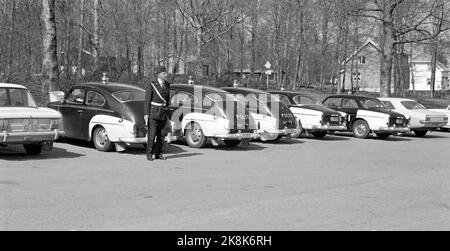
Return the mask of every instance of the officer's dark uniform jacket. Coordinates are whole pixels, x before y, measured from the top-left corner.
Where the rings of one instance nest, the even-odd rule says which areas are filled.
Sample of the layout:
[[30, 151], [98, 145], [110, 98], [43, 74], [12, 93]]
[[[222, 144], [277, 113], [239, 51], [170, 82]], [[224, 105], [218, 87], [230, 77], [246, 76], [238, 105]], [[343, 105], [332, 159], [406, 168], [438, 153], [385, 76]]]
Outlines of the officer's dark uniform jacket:
[[[148, 115], [150, 119], [159, 120], [166, 120], [165, 110], [169, 107], [170, 103], [170, 84], [166, 81], [162, 88], [158, 81], [152, 81], [153, 87], [151, 84], [148, 85], [146, 90], [145, 105], [144, 115]], [[153, 85], [157, 89], [161, 95], [165, 100], [162, 100], [158, 93], [154, 90]]]

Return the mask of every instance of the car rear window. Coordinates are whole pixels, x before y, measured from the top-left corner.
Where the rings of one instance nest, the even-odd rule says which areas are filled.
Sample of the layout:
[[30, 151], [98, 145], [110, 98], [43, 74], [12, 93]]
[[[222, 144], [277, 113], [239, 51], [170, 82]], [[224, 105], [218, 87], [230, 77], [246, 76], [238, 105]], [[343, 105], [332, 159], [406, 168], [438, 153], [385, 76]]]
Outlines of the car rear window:
[[27, 89], [15, 88], [4, 88], [0, 89], [0, 107], [37, 107], [36, 103], [30, 93]]
[[402, 101], [401, 103], [406, 109], [411, 110], [425, 110], [426, 108], [424, 106], [417, 102], [413, 101]]
[[141, 91], [120, 91], [122, 92], [117, 92], [112, 94], [113, 96], [121, 102], [140, 101], [146, 100], [145, 99], [145, 92]]

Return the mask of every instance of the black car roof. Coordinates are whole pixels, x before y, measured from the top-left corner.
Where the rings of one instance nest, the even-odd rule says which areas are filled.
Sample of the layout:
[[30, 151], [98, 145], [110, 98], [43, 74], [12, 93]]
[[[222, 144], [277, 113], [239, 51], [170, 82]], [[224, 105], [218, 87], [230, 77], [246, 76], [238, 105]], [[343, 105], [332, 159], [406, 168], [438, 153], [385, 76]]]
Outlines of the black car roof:
[[303, 96], [312, 97], [312, 95], [304, 93], [292, 91], [271, 91], [268, 93], [275, 94], [286, 95], [295, 96], [299, 95]]
[[173, 84], [175, 85], [171, 85], [171, 88], [180, 90], [188, 92], [193, 92], [195, 87], [201, 87], [203, 92], [208, 93], [228, 93], [228, 92], [221, 89], [216, 88], [207, 86], [195, 85], [177, 84]]
[[357, 95], [331, 95], [324, 99], [335, 98], [351, 98], [360, 100], [363, 99], [375, 99], [377, 98], [367, 96]]
[[220, 89], [234, 93], [238, 93], [246, 95], [251, 94], [267, 94], [267, 92], [261, 90], [248, 88], [239, 88], [229, 87], [225, 87]]
[[119, 83], [110, 83], [106, 84], [95, 82], [90, 82], [88, 83], [84, 83], [75, 85], [75, 87], [87, 87], [96, 89], [104, 91], [110, 93], [114, 93], [120, 91], [146, 91], [141, 88], [132, 85]]

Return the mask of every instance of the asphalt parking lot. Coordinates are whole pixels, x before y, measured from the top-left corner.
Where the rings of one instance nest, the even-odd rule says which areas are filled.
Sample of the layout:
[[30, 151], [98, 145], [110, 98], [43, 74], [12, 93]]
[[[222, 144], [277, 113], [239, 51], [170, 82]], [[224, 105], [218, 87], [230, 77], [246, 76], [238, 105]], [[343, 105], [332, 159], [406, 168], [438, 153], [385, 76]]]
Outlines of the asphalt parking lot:
[[372, 139], [360, 140], [346, 134], [328, 137], [322, 140], [307, 138], [284, 140], [274, 143], [253, 142], [249, 145], [232, 149], [223, 147], [208, 147], [204, 149], [190, 149], [184, 143], [170, 145], [167, 161], [147, 162], [144, 150], [140, 147], [123, 153], [99, 153], [87, 143], [73, 141], [56, 143], [53, 152], [44, 152], [40, 157], [27, 157], [21, 147], [0, 148], [0, 230], [226, 230], [415, 230], [450, 230], [450, 133], [435, 132], [424, 138], [407, 137], [394, 137], [387, 140]]

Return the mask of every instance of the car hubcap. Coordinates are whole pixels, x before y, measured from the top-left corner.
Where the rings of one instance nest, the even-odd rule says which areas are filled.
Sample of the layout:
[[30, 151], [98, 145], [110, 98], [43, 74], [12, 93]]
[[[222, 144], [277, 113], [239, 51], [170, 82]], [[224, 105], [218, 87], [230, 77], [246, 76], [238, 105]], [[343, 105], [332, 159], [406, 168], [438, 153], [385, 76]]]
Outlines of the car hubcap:
[[366, 133], [367, 129], [365, 125], [363, 124], [358, 124], [356, 128], [357, 134], [360, 135], [364, 135]]
[[102, 129], [104, 130], [100, 130], [97, 134], [97, 143], [101, 146], [105, 146], [108, 141], [108, 136], [106, 130]]
[[194, 143], [198, 143], [200, 141], [201, 137], [201, 130], [197, 129], [194, 129], [192, 132], [191, 136], [192, 140]]

